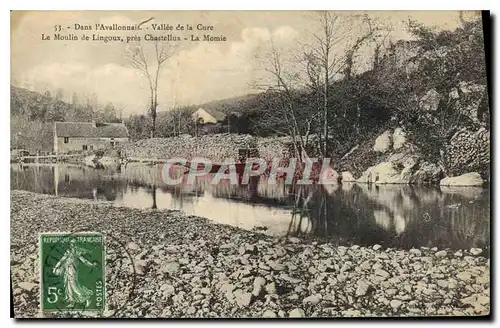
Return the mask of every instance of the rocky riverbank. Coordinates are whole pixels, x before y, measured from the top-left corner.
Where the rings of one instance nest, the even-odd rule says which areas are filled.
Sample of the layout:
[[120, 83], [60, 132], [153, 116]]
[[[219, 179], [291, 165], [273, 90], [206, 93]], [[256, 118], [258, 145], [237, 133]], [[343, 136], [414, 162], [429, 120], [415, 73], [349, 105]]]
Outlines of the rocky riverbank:
[[108, 310], [102, 315], [116, 317], [248, 317], [262, 318], [392, 316], [458, 316], [487, 315], [490, 311], [490, 261], [481, 249], [460, 250], [414, 249], [409, 250], [385, 249], [378, 244], [371, 247], [343, 246], [292, 237], [280, 239], [228, 226], [210, 223], [207, 219], [187, 216], [179, 211], [129, 209], [108, 203], [56, 197], [12, 190], [11, 199], [11, 269], [15, 316], [19, 318], [40, 317], [38, 310], [39, 302], [38, 233], [50, 231], [100, 231], [106, 234], [107, 253], [106, 257]]

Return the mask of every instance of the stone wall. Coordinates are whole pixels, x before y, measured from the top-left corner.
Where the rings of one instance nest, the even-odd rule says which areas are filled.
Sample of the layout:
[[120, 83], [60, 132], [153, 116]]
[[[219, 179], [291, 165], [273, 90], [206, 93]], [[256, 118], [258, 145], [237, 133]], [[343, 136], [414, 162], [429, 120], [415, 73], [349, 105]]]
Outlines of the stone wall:
[[256, 147], [259, 152], [259, 157], [265, 159], [266, 161], [270, 161], [276, 157], [286, 157], [290, 154], [284, 138], [270, 138], [256, 137]]

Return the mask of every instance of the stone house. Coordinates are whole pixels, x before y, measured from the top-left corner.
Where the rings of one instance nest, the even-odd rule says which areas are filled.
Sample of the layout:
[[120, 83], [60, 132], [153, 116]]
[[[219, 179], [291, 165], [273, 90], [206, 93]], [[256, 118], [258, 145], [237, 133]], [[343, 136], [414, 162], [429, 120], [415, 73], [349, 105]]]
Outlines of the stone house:
[[122, 123], [107, 123], [85, 122], [54, 122], [54, 154], [62, 154], [70, 152], [103, 149], [109, 146], [114, 146], [119, 143], [127, 142], [129, 138], [128, 128]]

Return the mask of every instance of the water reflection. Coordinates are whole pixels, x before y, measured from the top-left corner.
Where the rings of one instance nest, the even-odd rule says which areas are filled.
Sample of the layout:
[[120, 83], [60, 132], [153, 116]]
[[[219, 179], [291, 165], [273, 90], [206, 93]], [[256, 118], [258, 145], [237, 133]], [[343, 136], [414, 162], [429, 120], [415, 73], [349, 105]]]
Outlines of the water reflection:
[[62, 165], [11, 165], [11, 189], [20, 189], [66, 197], [72, 197], [111, 201], [123, 206], [159, 209], [179, 209], [190, 215], [202, 216], [218, 222], [248, 229], [261, 228], [274, 235], [298, 235], [311, 234], [341, 244], [372, 245], [376, 243], [391, 247], [401, 247], [406, 248], [423, 246], [445, 248], [489, 247], [490, 198], [488, 188], [439, 188], [393, 185], [381, 186], [347, 183], [340, 185], [291, 186], [282, 184], [270, 185], [255, 178], [247, 185], [230, 185], [226, 180], [214, 186], [205, 178], [192, 185], [182, 184], [171, 187], [163, 183], [161, 177], [161, 166], [149, 166], [133, 164], [110, 169], [98, 170], [92, 168], [66, 164]]

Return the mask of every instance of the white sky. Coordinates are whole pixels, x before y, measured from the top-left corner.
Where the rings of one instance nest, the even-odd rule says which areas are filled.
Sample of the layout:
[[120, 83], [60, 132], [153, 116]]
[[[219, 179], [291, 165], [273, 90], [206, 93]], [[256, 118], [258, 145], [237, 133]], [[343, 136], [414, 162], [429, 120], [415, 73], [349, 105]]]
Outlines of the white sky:
[[[175, 105], [197, 104], [212, 100], [245, 94], [254, 91], [251, 86], [260, 72], [253, 59], [257, 48], [267, 43], [271, 36], [291, 53], [297, 46], [297, 40], [304, 40], [308, 32], [314, 30], [311, 13], [283, 11], [251, 12], [213, 12], [207, 11], [185, 12], [118, 12], [52, 12], [16, 12], [11, 17], [11, 64], [12, 84], [41, 92], [48, 90], [54, 93], [57, 88], [63, 89], [68, 101], [73, 91], [82, 94], [96, 94], [100, 103], [110, 102], [125, 106], [124, 116], [134, 113], [145, 113], [149, 95], [146, 80], [134, 69], [130, 67], [124, 57], [125, 45], [121, 43], [109, 43], [73, 41], [41, 41], [41, 33], [52, 36], [55, 24], [67, 25], [100, 23], [135, 24], [151, 17], [156, 18], [149, 23], [190, 24], [202, 23], [215, 26], [214, 35], [224, 34], [229, 41], [218, 43], [190, 43], [182, 42], [183, 46], [168, 62], [160, 77], [159, 88], [159, 110], [166, 110]], [[375, 11], [368, 14], [383, 23], [393, 25], [392, 39], [406, 38], [403, 21], [407, 21], [410, 17], [428, 25], [451, 29], [458, 25], [458, 12], [443, 11], [393, 12]], [[105, 35], [131, 35], [133, 32], [104, 32], [88, 31], [87, 34], [98, 33]], [[191, 32], [174, 32], [165, 32], [187, 37]], [[83, 32], [72, 32], [79, 36]], [[353, 39], [357, 35], [354, 28]]]

